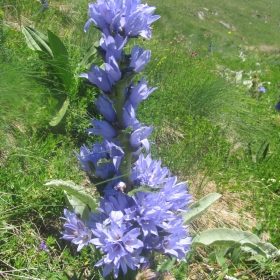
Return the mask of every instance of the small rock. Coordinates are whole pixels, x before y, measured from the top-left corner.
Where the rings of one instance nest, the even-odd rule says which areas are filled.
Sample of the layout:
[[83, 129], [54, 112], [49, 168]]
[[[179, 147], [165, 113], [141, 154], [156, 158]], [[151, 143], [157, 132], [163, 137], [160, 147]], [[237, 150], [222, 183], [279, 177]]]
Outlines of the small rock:
[[219, 23], [220, 23], [225, 26], [225, 27], [230, 28], [230, 24], [227, 23], [222, 21], [219, 21]]
[[198, 11], [198, 17], [202, 20], [204, 20], [205, 15], [204, 14], [202, 11]]

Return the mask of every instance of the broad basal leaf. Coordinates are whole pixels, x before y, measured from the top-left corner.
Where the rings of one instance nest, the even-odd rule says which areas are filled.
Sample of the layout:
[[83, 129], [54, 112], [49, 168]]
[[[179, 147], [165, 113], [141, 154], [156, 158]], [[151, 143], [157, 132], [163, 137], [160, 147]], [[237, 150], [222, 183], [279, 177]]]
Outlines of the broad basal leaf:
[[92, 209], [90, 210], [94, 212], [96, 207], [98, 206], [98, 201], [93, 199], [92, 196], [89, 195], [85, 193], [82, 187], [76, 186], [73, 182], [69, 181], [57, 180], [52, 180], [43, 185], [48, 186], [50, 186], [58, 188], [63, 190], [66, 191], [68, 196], [71, 195], [72, 195], [78, 199], [83, 203], [91, 208]]
[[48, 54], [49, 56], [53, 57], [53, 55], [48, 38], [45, 35], [38, 31], [30, 27], [24, 26], [22, 27], [22, 31], [25, 37], [27, 45], [31, 50], [44, 52]]
[[54, 59], [54, 62], [52, 66], [62, 82], [66, 90], [69, 90], [73, 76], [72, 72], [71, 71], [68, 59], [68, 53], [66, 48], [63, 43], [58, 36], [57, 36], [49, 30], [48, 31], [48, 37], [50, 45], [50, 47], [52, 51]]
[[250, 232], [223, 228], [217, 228], [213, 229], [210, 229], [202, 232], [195, 237], [192, 242], [193, 246], [213, 246], [236, 247], [240, 247], [243, 251], [248, 251], [254, 254], [258, 254], [264, 256], [268, 258], [273, 257], [280, 254], [279, 250], [271, 244], [262, 242], [260, 240], [257, 236]]
[[70, 102], [69, 99], [66, 99], [63, 104], [61, 108], [57, 114], [49, 123], [51, 126], [55, 126], [58, 125], [66, 113]]
[[185, 226], [200, 216], [217, 200], [221, 197], [221, 195], [217, 193], [210, 193], [198, 201], [194, 203], [189, 206], [190, 210], [186, 211], [188, 212], [182, 214], [184, 221]]

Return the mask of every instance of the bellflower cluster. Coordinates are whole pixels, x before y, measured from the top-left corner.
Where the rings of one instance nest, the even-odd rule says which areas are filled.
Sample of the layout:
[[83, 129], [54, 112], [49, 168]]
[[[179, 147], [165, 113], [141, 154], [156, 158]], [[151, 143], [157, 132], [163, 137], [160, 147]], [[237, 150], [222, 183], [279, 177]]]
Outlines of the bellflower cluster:
[[[80, 168], [103, 184], [99, 200], [98, 213], [89, 213], [90, 219], [82, 221], [78, 213], [64, 210], [65, 222], [64, 229], [61, 233], [63, 239], [70, 241], [78, 246], [78, 252], [85, 246], [91, 244], [100, 249], [104, 257], [94, 266], [104, 266], [103, 278], [112, 272], [117, 279], [121, 269], [122, 273], [126, 274], [130, 271], [137, 271], [141, 265], [148, 268], [151, 261], [149, 257], [154, 253], [165, 254], [183, 260], [190, 249], [191, 240], [187, 227], [183, 225], [181, 213], [188, 210], [187, 205], [192, 201], [185, 182], [179, 183], [166, 167], [161, 167], [161, 161], [153, 160], [150, 153], [145, 156], [142, 152], [149, 153], [150, 145], [148, 138], [152, 134], [153, 127], [141, 123], [137, 118], [137, 111], [139, 103], [147, 98], [156, 88], [148, 87], [148, 82], [143, 78], [137, 82], [133, 79], [137, 73], [141, 72], [149, 61], [151, 56], [151, 51], [146, 51], [136, 45], [132, 49], [130, 54], [125, 54], [123, 48], [130, 39], [140, 37], [151, 38], [151, 24], [160, 17], [153, 15], [155, 8], [139, 2], [141, 0], [97, 0], [97, 3], [89, 4], [89, 10], [90, 18], [84, 27], [86, 31], [92, 22], [103, 33], [98, 50], [104, 61], [102, 68], [92, 64], [91, 71], [80, 75], [99, 88], [102, 92], [95, 101], [97, 108], [105, 120], [91, 120], [92, 128], [87, 129], [87, 133], [102, 136], [103, 140], [97, 141], [92, 145], [82, 146], [76, 155], [81, 165]], [[129, 192], [135, 189], [140, 189], [130, 197]], [[150, 188], [152, 192], [147, 192], [145, 188]]]

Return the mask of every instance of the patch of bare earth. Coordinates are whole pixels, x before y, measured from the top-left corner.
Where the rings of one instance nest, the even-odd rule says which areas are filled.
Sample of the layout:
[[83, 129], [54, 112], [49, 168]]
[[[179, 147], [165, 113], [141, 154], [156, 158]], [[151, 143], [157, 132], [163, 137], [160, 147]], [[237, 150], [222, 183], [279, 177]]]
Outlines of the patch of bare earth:
[[[201, 182], [197, 181], [192, 184], [190, 191], [193, 196], [193, 200], [196, 201], [200, 198], [210, 193], [221, 193], [222, 197], [218, 200], [197, 220], [191, 224], [191, 229], [195, 232], [197, 232], [212, 228], [220, 227], [233, 228], [241, 230], [247, 230], [251, 231], [254, 226], [256, 226], [256, 219], [253, 214], [245, 210], [245, 206], [247, 206], [251, 202], [247, 201], [241, 200], [242, 193], [233, 193], [229, 191], [222, 191], [222, 193], [217, 190], [216, 183], [213, 181], [209, 181], [199, 194], [196, 191], [196, 186]], [[245, 196], [249, 196], [250, 194], [244, 192]]]
[[261, 45], [259, 46], [244, 46], [244, 49], [247, 51], [257, 51], [268, 54], [279, 54], [280, 52], [280, 48], [277, 46]]

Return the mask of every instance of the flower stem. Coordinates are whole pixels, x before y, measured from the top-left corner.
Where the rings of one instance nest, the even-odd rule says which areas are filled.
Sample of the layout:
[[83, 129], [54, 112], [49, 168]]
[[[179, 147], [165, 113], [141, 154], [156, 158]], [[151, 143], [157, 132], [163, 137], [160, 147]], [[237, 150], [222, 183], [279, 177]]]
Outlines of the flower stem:
[[123, 149], [124, 153], [124, 158], [123, 158], [119, 168], [120, 168], [122, 176], [122, 181], [126, 183], [126, 192], [129, 192], [131, 189], [131, 182], [130, 178], [131, 168], [132, 157], [132, 153], [130, 145], [130, 132], [126, 130], [123, 130], [119, 132], [118, 140], [120, 141], [122, 149]]

